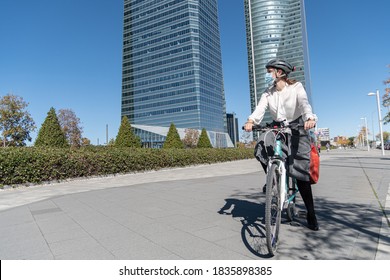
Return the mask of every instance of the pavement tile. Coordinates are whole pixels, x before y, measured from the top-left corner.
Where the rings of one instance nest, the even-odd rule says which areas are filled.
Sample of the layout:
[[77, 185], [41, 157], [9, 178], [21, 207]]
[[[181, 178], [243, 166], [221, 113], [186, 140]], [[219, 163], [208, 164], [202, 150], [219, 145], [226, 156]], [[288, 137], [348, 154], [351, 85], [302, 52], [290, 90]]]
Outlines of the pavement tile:
[[87, 237], [76, 238], [50, 243], [49, 246], [51, 251], [55, 257], [66, 254], [72, 254], [76, 257], [80, 252], [94, 249], [97, 247], [101, 246], [97, 241], [89, 236]]

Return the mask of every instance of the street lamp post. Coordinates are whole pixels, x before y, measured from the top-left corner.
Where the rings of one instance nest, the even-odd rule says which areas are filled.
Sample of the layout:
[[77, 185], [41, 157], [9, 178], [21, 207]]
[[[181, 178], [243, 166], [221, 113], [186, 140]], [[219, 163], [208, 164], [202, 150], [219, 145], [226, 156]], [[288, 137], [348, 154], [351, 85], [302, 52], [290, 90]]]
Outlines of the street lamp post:
[[376, 112], [374, 110], [371, 114], [372, 126], [372, 132], [373, 138], [374, 148], [376, 148], [376, 142], [374, 128], [374, 118], [373, 114]]
[[381, 144], [382, 156], [384, 156], [385, 155], [384, 148], [383, 134], [382, 127], [382, 120], [381, 113], [380, 102], [379, 91], [377, 88], [376, 93], [371, 92], [367, 94], [369, 95], [367, 96], [372, 96], [376, 95], [377, 101], [378, 116], [379, 124], [380, 136]]
[[363, 119], [365, 120], [365, 125], [366, 137], [367, 147], [367, 151], [370, 151], [368, 136], [367, 120], [367, 119], [368, 118], [364, 117], [360, 119], [364, 120]]

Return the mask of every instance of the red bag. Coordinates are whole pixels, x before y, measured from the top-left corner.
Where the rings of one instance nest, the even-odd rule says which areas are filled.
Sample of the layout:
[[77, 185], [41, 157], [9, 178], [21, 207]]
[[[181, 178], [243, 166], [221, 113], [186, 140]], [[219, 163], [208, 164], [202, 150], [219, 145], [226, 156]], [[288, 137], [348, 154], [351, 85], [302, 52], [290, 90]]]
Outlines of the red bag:
[[313, 143], [311, 143], [310, 162], [310, 182], [311, 184], [315, 184], [318, 182], [319, 176], [319, 168], [320, 164], [319, 155], [318, 151], [316, 147]]

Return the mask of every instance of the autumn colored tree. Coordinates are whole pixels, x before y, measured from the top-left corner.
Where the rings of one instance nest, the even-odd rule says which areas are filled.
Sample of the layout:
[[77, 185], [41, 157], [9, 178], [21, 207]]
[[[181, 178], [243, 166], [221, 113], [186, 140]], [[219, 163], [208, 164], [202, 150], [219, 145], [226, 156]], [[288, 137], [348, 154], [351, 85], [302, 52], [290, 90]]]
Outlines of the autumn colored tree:
[[130, 122], [126, 116], [123, 116], [115, 142], [114, 146], [119, 147], [125, 147], [140, 148], [141, 146], [141, 139], [133, 133]]
[[183, 141], [185, 147], [190, 148], [195, 148], [197, 145], [199, 138], [199, 131], [195, 129], [185, 129], [185, 135]]
[[54, 147], [59, 148], [68, 147], [69, 145], [67, 141], [64, 133], [61, 128], [55, 109], [51, 107], [38, 133], [37, 138], [35, 142], [35, 146], [40, 147]]
[[349, 140], [344, 137], [339, 137], [336, 143], [340, 146], [347, 146], [349, 142]]
[[68, 142], [72, 147], [80, 147], [82, 144], [82, 136], [83, 128], [81, 127], [80, 120], [76, 115], [74, 111], [70, 109], [60, 109], [58, 113], [58, 118], [62, 131], [63, 131]]
[[163, 148], [175, 148], [180, 149], [184, 148], [184, 145], [180, 138], [179, 134], [174, 124], [172, 123], [171, 123], [166, 139], [163, 145]]
[[[386, 131], [384, 131], [383, 134], [383, 139], [384, 143], [385, 143], [390, 140], [390, 133]], [[376, 136], [377, 139], [380, 139], [380, 134], [379, 132]]]
[[32, 140], [30, 133], [36, 129], [35, 124], [30, 114], [26, 109], [28, 105], [21, 97], [9, 94], [0, 99], [0, 129], [2, 137], [2, 146], [26, 146], [25, 140], [30, 141]]
[[207, 134], [207, 133], [206, 129], [203, 128], [201, 132], [197, 146], [197, 148], [213, 148], [212, 144], [211, 143]]
[[[356, 144], [361, 144], [366, 145], [367, 141], [367, 134], [371, 134], [370, 133], [369, 130], [364, 126], [362, 126], [358, 134], [357, 138], [354, 139], [354, 142], [356, 142]], [[341, 143], [336, 142], [339, 144]], [[366, 132], [367, 129], [367, 133]]]

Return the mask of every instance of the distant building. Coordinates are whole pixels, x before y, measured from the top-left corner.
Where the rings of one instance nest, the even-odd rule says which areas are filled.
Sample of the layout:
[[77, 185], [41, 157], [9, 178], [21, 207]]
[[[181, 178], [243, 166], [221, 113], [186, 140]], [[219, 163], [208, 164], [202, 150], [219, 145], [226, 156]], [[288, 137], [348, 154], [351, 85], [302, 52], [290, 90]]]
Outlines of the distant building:
[[239, 132], [238, 123], [238, 119], [236, 118], [234, 113], [228, 113], [226, 114], [227, 118], [227, 127], [228, 133], [235, 147], [237, 146], [237, 142], [239, 141]]
[[[205, 0], [201, 1], [185, 0], [124, 0], [123, 58], [122, 73], [122, 93], [121, 116], [127, 116], [132, 126], [150, 126], [169, 127], [172, 122], [178, 128], [206, 129], [210, 133], [227, 133], [226, 124], [226, 107], [223, 83], [220, 38], [218, 18], [217, 0]], [[139, 128], [135, 131], [140, 137], [143, 132]], [[148, 142], [152, 140], [141, 137]]]
[[337, 136], [333, 138], [334, 143], [335, 142], [347, 140], [347, 137], [343, 136]]
[[330, 135], [329, 128], [318, 128], [316, 132], [317, 136], [318, 134], [318, 139], [321, 141], [330, 141]]
[[[296, 71], [290, 74], [290, 77], [300, 81], [306, 89], [308, 97], [311, 102], [311, 96], [310, 75], [305, 13], [304, 0], [273, 1], [271, 0], [244, 0], [245, 10], [247, 42], [248, 61], [250, 88], [250, 98], [251, 110], [253, 112], [262, 94], [266, 88], [265, 77], [266, 71], [265, 66], [268, 61], [276, 57], [286, 60], [296, 67]], [[263, 120], [263, 124], [272, 121], [270, 114], [267, 111]]]

